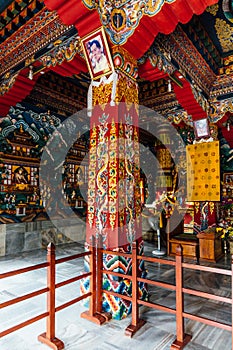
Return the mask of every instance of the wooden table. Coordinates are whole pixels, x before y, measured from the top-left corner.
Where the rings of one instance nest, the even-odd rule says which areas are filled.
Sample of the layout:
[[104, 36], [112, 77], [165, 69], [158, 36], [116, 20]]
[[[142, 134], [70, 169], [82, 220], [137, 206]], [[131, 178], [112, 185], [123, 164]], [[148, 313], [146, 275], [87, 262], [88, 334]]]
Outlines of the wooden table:
[[211, 231], [204, 231], [197, 234], [197, 238], [199, 239], [199, 248], [200, 260], [204, 260], [208, 261], [215, 262], [220, 258], [223, 256], [222, 244], [222, 240], [221, 237], [222, 233], [218, 231], [218, 233], [215, 230]]

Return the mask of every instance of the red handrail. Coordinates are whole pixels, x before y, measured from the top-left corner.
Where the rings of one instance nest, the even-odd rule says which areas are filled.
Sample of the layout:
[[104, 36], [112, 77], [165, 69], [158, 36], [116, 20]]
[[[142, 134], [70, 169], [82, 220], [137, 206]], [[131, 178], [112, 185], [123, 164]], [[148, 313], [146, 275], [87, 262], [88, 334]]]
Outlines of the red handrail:
[[62, 341], [55, 337], [55, 284], [56, 268], [55, 245], [52, 243], [50, 243], [47, 248], [47, 260], [49, 267], [47, 274], [47, 285], [49, 290], [47, 294], [47, 307], [48, 315], [46, 321], [46, 332], [38, 336], [38, 340], [47, 345], [58, 350], [64, 349], [64, 344]]
[[[108, 271], [102, 269], [101, 273], [120, 277], [132, 281], [132, 296], [128, 296], [118, 293], [101, 289], [101, 292], [107, 294], [115, 296], [132, 302], [132, 316], [131, 324], [125, 329], [125, 334], [132, 337], [136, 332], [145, 322], [139, 318], [139, 306], [143, 305], [176, 315], [176, 339], [171, 346], [171, 349], [182, 349], [190, 340], [192, 336], [185, 334], [184, 327], [184, 318], [188, 318], [194, 320], [213, 326], [227, 330], [232, 332], [232, 340], [233, 338], [233, 327], [230, 325], [184, 312], [184, 295], [185, 293], [217, 301], [228, 303], [233, 305], [233, 296], [230, 298], [220, 296], [193, 289], [183, 287], [183, 272], [184, 268], [224, 275], [231, 276], [232, 282], [232, 291], [233, 289], [233, 262], [232, 265], [232, 271], [224, 269], [187, 263], [183, 263], [183, 257], [180, 245], [178, 248], [175, 261], [159, 258], [146, 256], [138, 254], [138, 246], [137, 242], [132, 242], [132, 254], [115, 251], [101, 250], [101, 254], [109, 254], [123, 256], [132, 259], [132, 276], [123, 273]], [[176, 308], [174, 309], [158, 304], [138, 299], [138, 282], [141, 282], [176, 291]], [[167, 283], [139, 277], [138, 270], [139, 262], [140, 260], [173, 266], [175, 267], [176, 277], [175, 285]], [[233, 310], [232, 312], [232, 325], [233, 323]]]
[[[184, 317], [213, 326], [221, 328], [232, 332], [232, 340], [233, 338], [233, 327], [230, 325], [188, 313], [184, 312], [184, 293], [231, 304], [233, 307], [233, 295], [229, 298], [216, 295], [193, 289], [183, 287], [183, 273], [184, 269], [190, 269], [224, 275], [231, 276], [233, 289], [233, 260], [231, 270], [226, 270], [214, 267], [197, 265], [182, 262], [182, 252], [181, 247], [178, 247], [175, 261], [141, 255], [138, 254], [138, 245], [137, 241], [132, 243], [132, 253], [126, 253], [115, 251], [114, 252], [103, 250], [102, 245], [101, 236], [98, 241], [93, 238], [89, 251], [64, 258], [56, 259], [55, 254], [55, 245], [49, 244], [47, 251], [47, 261], [48, 262], [0, 274], [0, 279], [9, 277], [47, 267], [47, 287], [38, 290], [13, 299], [0, 304], [0, 308], [4, 308], [17, 303], [45, 293], [47, 293], [47, 311], [12, 327], [0, 333], [0, 337], [4, 336], [43, 318], [47, 317], [46, 328], [46, 332], [39, 336], [38, 339], [52, 348], [60, 350], [64, 348], [63, 342], [55, 337], [55, 313], [90, 296], [90, 306], [88, 311], [80, 315], [100, 325], [110, 319], [109, 314], [102, 311], [102, 303], [103, 293], [126, 299], [132, 303], [132, 319], [131, 323], [125, 330], [126, 335], [130, 336], [134, 335], [137, 331], [146, 322], [139, 317], [139, 306], [143, 305], [176, 315], [176, 339], [171, 346], [171, 349], [181, 349], [190, 341], [191, 336], [185, 334], [184, 325]], [[138, 282], [141, 282], [176, 291], [176, 308], [174, 309], [161, 305], [139, 299], [138, 290]], [[138, 267], [141, 260], [173, 266], [175, 267], [176, 277], [175, 285], [167, 283], [139, 277]], [[56, 265], [85, 256], [90, 256], [90, 271], [80, 276], [76, 276], [56, 284], [55, 278], [56, 272]], [[73, 299], [57, 307], [55, 305], [55, 297], [56, 289], [79, 280], [90, 276], [90, 291], [82, 296]], [[104, 270], [103, 267], [103, 254], [110, 253], [132, 259], [132, 275]], [[103, 290], [102, 285], [103, 274], [110, 274], [130, 280], [132, 284], [132, 296], [127, 296], [116, 292]], [[233, 310], [232, 312], [232, 321], [233, 319]]]
[[182, 249], [180, 245], [177, 247], [176, 254], [176, 263], [175, 267], [176, 273], [176, 339], [171, 346], [171, 349], [181, 349], [191, 340], [191, 336], [184, 333], [184, 320], [183, 316], [184, 306], [184, 301], [182, 288], [183, 286], [183, 280], [182, 259]]
[[56, 269], [56, 265], [72, 260], [86, 256], [90, 256], [90, 261], [94, 256], [92, 246], [89, 251], [62, 258], [56, 260], [55, 251], [55, 247], [53, 243], [50, 243], [47, 248], [47, 262], [18, 269], [0, 274], [0, 279], [11, 277], [21, 274], [44, 268], [47, 268], [47, 287], [23, 295], [2, 303], [0, 303], [0, 309], [10, 306], [37, 296], [42, 294], [47, 293], [47, 311], [18, 324], [5, 330], [0, 333], [0, 338], [46, 317], [46, 332], [39, 336], [38, 339], [52, 348], [59, 350], [64, 348], [64, 343], [55, 337], [55, 313], [63, 309], [88, 297], [93, 301], [94, 295], [90, 292], [69, 301], [58, 307], [55, 307], [55, 293], [56, 289], [68, 284], [73, 283], [83, 278], [88, 277], [95, 279], [95, 277], [91, 271], [80, 276], [76, 276], [56, 284], [55, 281]]

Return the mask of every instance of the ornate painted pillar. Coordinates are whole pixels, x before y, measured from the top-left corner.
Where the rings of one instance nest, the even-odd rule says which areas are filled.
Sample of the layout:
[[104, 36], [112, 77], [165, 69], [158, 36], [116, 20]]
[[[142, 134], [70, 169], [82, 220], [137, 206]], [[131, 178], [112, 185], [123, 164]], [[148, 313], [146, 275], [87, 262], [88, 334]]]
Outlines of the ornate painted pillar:
[[[115, 69], [114, 78], [110, 77], [92, 87], [92, 99], [93, 105], [91, 121], [89, 160], [88, 203], [87, 220], [87, 245], [91, 242], [91, 235], [97, 236], [102, 235], [104, 248], [112, 250], [131, 251], [131, 244], [135, 239], [139, 239], [142, 250], [141, 229], [141, 204], [140, 181], [139, 139], [138, 120], [138, 88], [136, 80], [137, 74], [137, 62], [121, 47], [113, 47], [113, 58]], [[118, 319], [125, 318], [130, 311], [130, 302], [105, 294], [103, 302], [104, 310], [112, 313], [113, 318]], [[104, 269], [116, 272], [127, 272], [131, 270], [131, 259], [113, 255], [106, 254], [103, 261]], [[109, 275], [105, 275], [103, 281], [103, 288], [127, 295], [131, 295], [131, 284], [129, 280]], [[140, 283], [140, 294], [143, 299], [147, 298], [147, 291], [144, 285]], [[82, 284], [83, 292], [88, 288], [88, 282]], [[115, 105], [112, 100], [112, 92], [115, 88]], [[144, 269], [143, 263], [140, 268], [143, 275]]]
[[[123, 245], [130, 243], [141, 234], [140, 217], [141, 210], [139, 148], [138, 121], [138, 88], [135, 80], [137, 72], [136, 61], [119, 47], [113, 51], [113, 56], [116, 68], [115, 82], [103, 82], [98, 86], [94, 86], [92, 94], [93, 98], [93, 107], [91, 119], [90, 151], [89, 170], [88, 203], [87, 232], [87, 242], [91, 235], [102, 234], [106, 248], [117, 248]], [[115, 106], [111, 105], [112, 88], [116, 83], [115, 102]]]

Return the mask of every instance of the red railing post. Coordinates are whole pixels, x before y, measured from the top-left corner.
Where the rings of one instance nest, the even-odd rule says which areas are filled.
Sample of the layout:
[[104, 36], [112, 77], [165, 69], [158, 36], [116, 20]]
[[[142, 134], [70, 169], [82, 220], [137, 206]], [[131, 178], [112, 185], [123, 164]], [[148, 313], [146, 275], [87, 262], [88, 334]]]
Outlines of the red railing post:
[[100, 235], [97, 241], [96, 260], [96, 284], [97, 288], [96, 303], [96, 311], [100, 313], [102, 312], [103, 290], [102, 292], [103, 278], [102, 270], [103, 268], [103, 253], [102, 255], [103, 241], [102, 236]]
[[176, 263], [175, 267], [176, 275], [176, 339], [171, 346], [170, 349], [183, 349], [186, 344], [191, 340], [191, 336], [189, 335], [184, 334], [184, 320], [183, 315], [184, 309], [183, 286], [183, 275], [182, 262], [183, 258], [182, 253], [182, 249], [181, 245], [179, 245], [176, 250]]
[[137, 302], [138, 296], [138, 285], [137, 281], [138, 273], [138, 263], [137, 259], [138, 247], [138, 242], [136, 241], [134, 241], [132, 245], [132, 286], [133, 284], [132, 293], [132, 325], [136, 327], [139, 321], [139, 306]]
[[131, 324], [127, 327], [125, 331], [125, 335], [132, 337], [137, 331], [139, 329], [145, 324], [145, 320], [139, 319], [139, 315], [138, 294], [138, 284], [137, 280], [138, 276], [138, 261], [137, 257], [138, 251], [138, 243], [139, 242], [135, 241], [132, 244], [132, 282], [131, 280], [132, 286], [132, 317]]
[[96, 312], [96, 240], [94, 236], [93, 235], [91, 241], [91, 245], [89, 248], [90, 252], [91, 250], [90, 259], [90, 263], [89, 265], [91, 273], [90, 280], [90, 292], [91, 292], [89, 308], [89, 315], [93, 318]]
[[110, 319], [110, 314], [106, 313], [101, 313], [102, 307], [102, 261], [100, 264], [100, 256], [102, 256], [99, 246], [99, 241], [92, 237], [92, 247], [90, 248], [91, 252], [90, 259], [90, 270], [91, 274], [90, 279], [90, 293], [91, 291], [89, 311], [86, 311], [81, 314], [81, 317], [89, 320], [100, 325], [104, 323]]
[[38, 340], [52, 348], [56, 350], [60, 350], [64, 349], [64, 343], [60, 340], [55, 337], [55, 290], [56, 266], [55, 245], [52, 243], [50, 243], [47, 248], [47, 260], [48, 264], [47, 275], [47, 286], [49, 290], [47, 294], [47, 310], [49, 314], [46, 321], [46, 332], [38, 336]]
[[47, 259], [48, 262], [50, 267], [49, 266], [47, 277], [47, 283], [49, 290], [48, 296], [47, 299], [47, 308], [49, 312], [49, 317], [47, 317], [47, 332], [46, 336], [50, 339], [54, 339], [55, 337], [55, 277], [56, 279], [55, 273], [56, 275], [55, 247], [53, 243], [50, 243], [47, 249], [48, 252]]

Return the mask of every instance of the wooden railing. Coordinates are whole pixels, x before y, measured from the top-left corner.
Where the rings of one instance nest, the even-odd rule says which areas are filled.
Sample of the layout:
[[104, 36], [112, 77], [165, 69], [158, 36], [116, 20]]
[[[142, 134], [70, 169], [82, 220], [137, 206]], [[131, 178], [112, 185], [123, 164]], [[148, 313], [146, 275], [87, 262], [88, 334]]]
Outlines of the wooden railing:
[[[230, 298], [220, 296], [192, 289], [184, 288], [183, 285], [183, 275], [184, 269], [190, 269], [198, 271], [203, 271], [215, 274], [220, 274], [230, 276], [232, 283], [232, 291], [233, 289], [233, 260], [231, 266], [231, 270], [193, 264], [183, 262], [182, 251], [181, 246], [177, 247], [176, 260], [168, 260], [160, 258], [138, 255], [138, 244], [136, 240], [132, 245], [132, 252], [131, 254], [114, 251], [107, 251], [100, 248], [97, 252], [101, 261], [102, 259], [102, 254], [109, 254], [121, 256], [132, 259], [132, 275], [127, 275], [110, 271], [102, 270], [102, 274], [111, 275], [129, 279], [132, 283], [132, 295], [131, 297], [114, 292], [105, 290], [102, 290], [102, 293], [109, 294], [132, 302], [132, 312], [130, 325], [126, 328], [125, 333], [128, 336], [132, 337], [145, 323], [145, 321], [139, 318], [139, 306], [143, 305], [176, 315], [176, 339], [172, 344], [170, 349], [183, 349], [186, 344], [191, 340], [191, 335], [185, 334], [184, 323], [184, 318], [186, 318], [200, 322], [232, 332], [232, 350], [233, 350], [233, 330], [232, 326], [233, 322], [233, 311], [232, 314], [231, 325], [230, 325], [192, 314], [184, 311], [184, 294], [194, 295], [196, 296], [230, 304], [233, 310], [233, 296]], [[138, 283], [141, 282], [170, 290], [175, 291], [176, 295], [176, 308], [174, 309], [158, 304], [147, 301], [141, 300], [138, 297]], [[138, 272], [139, 260], [155, 263], [174, 266], [176, 277], [175, 285], [167, 283], [140, 277]]]
[[93, 273], [89, 272], [69, 279], [56, 284], [55, 280], [56, 270], [56, 265], [86, 256], [90, 256], [91, 265], [94, 257], [93, 248], [90, 247], [89, 251], [58, 259], [56, 261], [55, 252], [55, 246], [51, 242], [47, 249], [47, 262], [31, 266], [0, 274], [0, 280], [8, 277], [12, 277], [21, 274], [45, 268], [47, 268], [47, 287], [35, 291], [13, 299], [2, 303], [0, 303], [0, 309], [13, 305], [25, 300], [47, 293], [47, 309], [45, 312], [38, 315], [12, 327], [0, 332], [0, 338], [33, 323], [46, 317], [46, 332], [40, 335], [38, 339], [49, 346], [53, 349], [57, 349], [59, 350], [64, 349], [64, 344], [62, 341], [55, 337], [55, 312], [59, 311], [80, 301], [88, 297], [92, 297], [92, 293], [90, 292], [69, 301], [55, 308], [55, 290], [63, 286], [77, 281], [84, 278], [89, 277], [93, 280]]
[[[102, 312], [102, 307], [103, 293], [115, 296], [130, 301], [132, 304], [131, 324], [125, 329], [125, 334], [131, 337], [142, 327], [145, 321], [139, 318], [139, 305], [143, 305], [176, 315], [176, 339], [171, 346], [171, 349], [182, 349], [191, 339], [190, 335], [185, 334], [184, 322], [184, 318], [188, 318], [212, 326], [218, 327], [226, 330], [232, 332], [232, 325], [230, 325], [192, 314], [184, 311], [184, 294], [192, 295], [230, 304], [233, 308], [233, 297], [229, 298], [215, 295], [183, 287], [183, 273], [184, 269], [189, 269], [217, 274], [227, 275], [231, 277], [232, 285], [233, 290], [233, 262], [231, 270], [193, 264], [183, 262], [181, 247], [178, 248], [175, 260], [170, 260], [142, 255], [138, 255], [138, 241], [132, 242], [132, 253], [125, 253], [118, 251], [103, 250], [100, 240], [98, 244], [93, 240], [93, 244], [89, 249], [89, 251], [74, 255], [62, 258], [56, 260], [55, 253], [55, 245], [49, 244], [47, 251], [47, 262], [40, 264], [0, 274], [0, 279], [10, 277], [44, 268], [47, 268], [47, 287], [35, 291], [5, 302], [0, 304], [1, 309], [42, 294], [47, 293], [47, 309], [46, 311], [10, 328], [0, 332], [0, 337], [4, 336], [41, 319], [46, 317], [46, 332], [40, 335], [38, 339], [52, 348], [60, 350], [64, 348], [64, 343], [55, 336], [55, 313], [84, 299], [90, 296], [90, 303], [89, 310], [80, 315], [98, 324], [101, 324], [111, 319], [111, 314]], [[174, 309], [158, 304], [139, 299], [138, 290], [138, 283], [141, 282], [170, 290], [175, 291], [176, 295], [176, 308]], [[176, 274], [176, 283], [172, 284], [140, 277], [139, 272], [139, 264], [142, 260], [146, 262], [156, 263], [173, 266]], [[79, 258], [89, 256], [90, 264], [90, 272], [80, 275], [58, 283], [55, 282], [56, 269], [56, 265]], [[83, 295], [73, 299], [57, 307], [55, 305], [55, 297], [56, 289], [87, 277], [90, 277], [90, 291]], [[132, 274], [128, 275], [103, 269], [103, 254], [109, 254], [119, 256], [123, 256], [132, 260]], [[124, 295], [111, 291], [103, 290], [102, 285], [103, 275], [111, 275], [130, 280], [132, 284], [132, 296]]]

